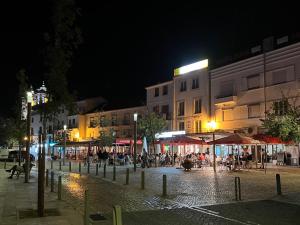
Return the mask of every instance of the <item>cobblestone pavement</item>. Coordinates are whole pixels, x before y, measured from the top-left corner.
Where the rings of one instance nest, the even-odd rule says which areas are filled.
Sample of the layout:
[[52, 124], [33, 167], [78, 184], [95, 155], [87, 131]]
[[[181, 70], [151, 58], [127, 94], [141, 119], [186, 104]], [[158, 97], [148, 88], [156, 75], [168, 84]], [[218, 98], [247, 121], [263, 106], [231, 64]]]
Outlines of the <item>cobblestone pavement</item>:
[[[82, 163], [82, 173], [78, 174], [78, 164], [72, 164], [72, 171], [77, 171], [69, 173], [68, 162], [60, 172], [57, 162], [54, 167], [56, 182], [58, 174], [63, 176], [63, 202], [68, 204], [74, 211], [79, 217], [83, 215], [84, 190], [88, 189], [90, 213], [102, 212], [108, 220], [100, 224], [112, 224], [112, 205], [121, 205], [123, 214], [123, 224], [128, 225], [159, 225], [226, 224], [299, 224], [298, 220], [300, 200], [300, 169], [296, 168], [286, 169], [268, 169], [266, 174], [259, 170], [232, 172], [220, 169], [215, 173], [209, 168], [194, 169], [190, 172], [185, 172], [181, 169], [173, 167], [153, 168], [145, 169], [145, 191], [140, 188], [141, 167], [134, 174], [132, 166], [129, 167], [130, 171], [129, 185], [124, 185], [126, 167], [122, 166], [117, 167], [116, 181], [112, 181], [113, 166], [107, 167], [106, 178], [103, 178], [103, 167], [98, 168], [98, 176], [95, 165], [90, 166], [90, 174], [87, 176], [87, 168]], [[11, 221], [10, 217], [16, 217], [10, 214], [9, 206], [16, 203], [7, 201], [14, 196], [1, 196], [3, 201], [0, 205], [0, 210], [7, 220]], [[241, 180], [241, 193], [242, 201], [235, 201], [234, 180], [237, 175]], [[275, 173], [281, 174], [282, 196], [276, 196]], [[167, 197], [162, 197], [162, 174], [167, 174]], [[9, 193], [21, 193], [22, 186], [20, 182], [13, 191], [13, 188]], [[36, 204], [31, 201], [25, 202], [25, 196], [22, 208]], [[2, 189], [8, 189], [6, 180], [0, 184], [0, 194]], [[33, 188], [31, 192], [32, 200], [36, 194]], [[46, 168], [51, 168], [48, 162]], [[1, 162], [0, 168], [4, 168]], [[57, 185], [55, 185], [55, 193], [57, 189]]]
[[[124, 185], [126, 167], [117, 167], [116, 181], [112, 181], [112, 166], [108, 166], [106, 178], [103, 178], [103, 167], [99, 168], [97, 177], [95, 165], [90, 166], [90, 175], [86, 175], [87, 168], [82, 165], [82, 175], [75, 173], [68, 173], [67, 163], [60, 173], [64, 176], [65, 198], [73, 202], [76, 209], [82, 210], [84, 189], [89, 189], [91, 212], [100, 212], [110, 216], [113, 205], [122, 205], [124, 224], [132, 225], [137, 224], [226, 224], [295, 224], [295, 214], [291, 211], [299, 210], [298, 206], [286, 204], [287, 197], [292, 195], [299, 196], [300, 179], [300, 172], [296, 169], [290, 170], [268, 169], [266, 174], [261, 170], [256, 170], [233, 172], [220, 169], [215, 173], [209, 168], [194, 169], [190, 172], [185, 172], [181, 169], [173, 167], [153, 168], [145, 169], [145, 191], [140, 188], [141, 167], [134, 173], [130, 166], [130, 174], [129, 185]], [[236, 203], [234, 189], [234, 176], [239, 176], [241, 180], [241, 189], [242, 203]], [[276, 197], [276, 187], [275, 176], [276, 172], [281, 175], [283, 197]], [[167, 198], [162, 197], [162, 174], [167, 174]], [[275, 217], [281, 214], [276, 209], [280, 208], [290, 220], [284, 219], [284, 217]], [[72, 166], [72, 170], [78, 172], [78, 166]], [[265, 199], [272, 199], [277, 201], [264, 202]], [[268, 220], [268, 218], [276, 218], [276, 220]], [[262, 213], [260, 211], [266, 212], [267, 217]]]

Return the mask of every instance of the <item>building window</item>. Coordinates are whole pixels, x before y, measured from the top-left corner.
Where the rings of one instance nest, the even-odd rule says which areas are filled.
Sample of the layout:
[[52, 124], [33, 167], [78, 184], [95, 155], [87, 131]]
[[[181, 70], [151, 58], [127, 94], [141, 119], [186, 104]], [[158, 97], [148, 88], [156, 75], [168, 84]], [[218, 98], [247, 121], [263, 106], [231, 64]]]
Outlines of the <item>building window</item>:
[[197, 78], [195, 79], [193, 79], [192, 82], [192, 89], [196, 89], [199, 88], [199, 79]]
[[184, 122], [179, 122], [179, 130], [185, 130], [185, 126]]
[[288, 100], [281, 100], [283, 101], [274, 102], [274, 109], [273, 109], [276, 115], [281, 116], [287, 113], [288, 109]]
[[219, 90], [220, 90], [218, 98], [222, 98], [226, 97], [233, 96], [234, 92], [234, 86], [233, 81], [223, 81], [225, 82], [221, 82], [220, 85]]
[[34, 135], [34, 130], [32, 126], [31, 129], [31, 135]]
[[157, 114], [159, 114], [159, 105], [157, 105], [153, 107], [153, 112]]
[[[96, 121], [95, 117], [90, 117], [90, 126], [88, 127], [95, 128], [96, 126]], [[75, 125], [75, 119], [73, 119], [73, 125]]]
[[195, 99], [194, 102], [194, 114], [202, 113], [201, 112], [201, 99]]
[[259, 77], [260, 79], [259, 75], [251, 75], [253, 76], [248, 76], [247, 79], [247, 88], [248, 90], [255, 89], [260, 87], [260, 81]]
[[105, 116], [101, 116], [100, 119], [100, 126], [103, 127], [105, 126]]
[[159, 88], [155, 88], [155, 92], [154, 97], [158, 97], [159, 95]]
[[183, 92], [187, 90], [186, 83], [186, 81], [182, 81], [180, 87], [180, 92]]
[[75, 125], [75, 119], [73, 119], [72, 122], [73, 125]]
[[116, 114], [112, 114], [112, 118], [111, 116], [112, 120], [111, 122], [112, 126], [116, 126], [117, 124], [117, 115]]
[[125, 113], [124, 116], [123, 125], [129, 125], [130, 123], [130, 114], [129, 113]]
[[201, 133], [201, 120], [196, 120], [195, 123], [195, 130], [194, 128], [195, 132], [196, 133]]
[[233, 110], [231, 109], [225, 109], [227, 110], [223, 110], [223, 121], [232, 121], [233, 119]]
[[254, 105], [249, 105], [248, 108], [248, 118], [256, 118], [260, 117], [260, 104], [256, 104]]
[[274, 85], [283, 83], [287, 82], [287, 70], [283, 69], [285, 70], [282, 70], [276, 71], [272, 73], [272, 84]]
[[71, 127], [71, 119], [69, 119], [68, 122], [68, 126]]
[[33, 123], [34, 122], [34, 118], [33, 116], [31, 122]]
[[184, 102], [178, 102], [177, 105], [177, 110], [178, 108], [177, 115], [180, 116], [184, 116]]
[[169, 86], [165, 85], [163, 87], [163, 95], [167, 95], [168, 93], [168, 87]]
[[168, 118], [169, 116], [169, 105], [163, 105], [161, 108], [161, 112], [164, 119], [170, 119]]

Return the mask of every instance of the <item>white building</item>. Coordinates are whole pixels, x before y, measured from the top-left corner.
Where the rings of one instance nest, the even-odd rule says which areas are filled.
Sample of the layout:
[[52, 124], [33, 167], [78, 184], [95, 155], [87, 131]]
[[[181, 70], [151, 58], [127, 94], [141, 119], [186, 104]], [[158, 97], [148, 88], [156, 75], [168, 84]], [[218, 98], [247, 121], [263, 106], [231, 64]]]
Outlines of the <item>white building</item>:
[[[296, 43], [279, 49], [262, 54], [240, 61], [215, 69], [210, 71], [211, 75], [212, 105], [215, 117], [220, 129], [233, 132], [239, 130], [251, 135], [255, 134], [260, 131], [261, 121], [265, 116], [265, 112], [271, 109], [273, 102], [277, 102], [281, 109], [281, 114], [284, 113], [284, 106], [279, 103], [283, 96], [287, 97], [291, 104], [299, 94], [300, 66], [300, 43]], [[299, 104], [299, 100], [295, 103]]]
[[160, 115], [167, 120], [168, 130], [172, 130], [173, 105], [173, 91], [174, 93], [173, 86], [173, 81], [168, 81], [163, 83], [162, 83], [147, 87], [146, 86], [147, 96], [147, 108], [149, 112], [155, 112], [155, 113]]

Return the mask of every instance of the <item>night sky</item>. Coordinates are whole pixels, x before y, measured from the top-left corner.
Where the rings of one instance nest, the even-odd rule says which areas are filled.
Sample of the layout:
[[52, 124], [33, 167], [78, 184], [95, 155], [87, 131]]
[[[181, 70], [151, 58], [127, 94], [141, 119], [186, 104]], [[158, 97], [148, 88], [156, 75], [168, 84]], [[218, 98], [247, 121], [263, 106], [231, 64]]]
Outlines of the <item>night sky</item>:
[[[215, 61], [248, 49], [260, 43], [262, 39], [272, 35], [277, 37], [281, 35], [292, 34], [300, 31], [300, 21], [296, 7], [286, 8], [282, 6], [274, 8], [263, 8], [259, 5], [248, 8], [206, 8], [202, 6], [185, 3], [178, 5], [148, 5], [112, 4], [101, 1], [101, 5], [95, 3], [99, 1], [79, 1], [78, 6], [82, 8], [80, 21], [84, 42], [76, 53], [73, 67], [68, 75], [69, 87], [71, 91], [76, 90], [79, 98], [98, 96], [102, 96], [108, 99], [116, 108], [139, 105], [145, 103], [145, 91], [144, 87], [171, 79], [174, 68], [206, 58]], [[2, 105], [0, 114], [9, 114], [9, 109], [14, 105], [17, 91], [16, 72], [21, 68], [26, 68], [31, 82], [35, 88], [39, 87], [43, 79], [42, 74], [42, 62], [41, 53], [44, 47], [43, 34], [49, 27], [50, 9], [46, 1], [36, 1], [35, 4], [24, 3], [7, 6], [1, 6], [0, 50], [1, 84], [0, 93]]]

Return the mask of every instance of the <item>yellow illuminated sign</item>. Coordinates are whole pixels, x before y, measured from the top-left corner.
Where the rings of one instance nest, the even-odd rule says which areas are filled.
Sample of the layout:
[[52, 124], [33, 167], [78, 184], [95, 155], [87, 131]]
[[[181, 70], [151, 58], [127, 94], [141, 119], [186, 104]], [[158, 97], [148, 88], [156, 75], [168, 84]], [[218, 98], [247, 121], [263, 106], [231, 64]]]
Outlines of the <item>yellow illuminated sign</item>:
[[178, 68], [174, 70], [174, 76], [176, 76], [188, 73], [193, 71], [198, 70], [205, 68], [209, 67], [208, 66], [208, 59], [207, 59], [191, 64]]

